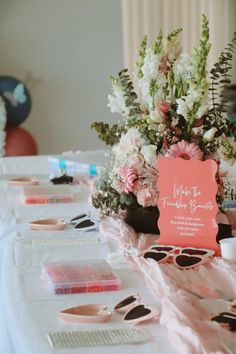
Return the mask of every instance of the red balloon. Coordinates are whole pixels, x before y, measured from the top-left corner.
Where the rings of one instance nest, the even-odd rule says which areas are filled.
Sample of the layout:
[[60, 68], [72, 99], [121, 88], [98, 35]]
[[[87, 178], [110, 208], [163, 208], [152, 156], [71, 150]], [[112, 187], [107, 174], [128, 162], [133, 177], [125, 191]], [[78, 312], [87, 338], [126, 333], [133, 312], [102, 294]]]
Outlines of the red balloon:
[[18, 127], [7, 127], [6, 130], [6, 134], [5, 155], [8, 156], [22, 156], [37, 155], [38, 151], [37, 144], [35, 140], [31, 134], [26, 130], [24, 128]]

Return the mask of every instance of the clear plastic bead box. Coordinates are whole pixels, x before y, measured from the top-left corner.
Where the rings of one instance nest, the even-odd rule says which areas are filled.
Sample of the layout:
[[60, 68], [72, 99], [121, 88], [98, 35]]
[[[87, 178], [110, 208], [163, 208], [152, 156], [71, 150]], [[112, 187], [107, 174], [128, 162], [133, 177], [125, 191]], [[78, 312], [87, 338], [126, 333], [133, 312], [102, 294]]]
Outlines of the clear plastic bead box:
[[120, 279], [113, 271], [109, 264], [102, 260], [85, 260], [81, 261], [59, 262], [51, 262], [42, 264], [42, 278], [46, 283], [46, 287], [51, 293], [58, 294], [74, 294], [90, 292], [99, 292], [119, 290], [121, 283]]
[[29, 187], [23, 188], [22, 193], [22, 201], [26, 204], [41, 204], [60, 203], [64, 203], [73, 202], [74, 198], [74, 196], [70, 187], [70, 186], [37, 186], [33, 187]]

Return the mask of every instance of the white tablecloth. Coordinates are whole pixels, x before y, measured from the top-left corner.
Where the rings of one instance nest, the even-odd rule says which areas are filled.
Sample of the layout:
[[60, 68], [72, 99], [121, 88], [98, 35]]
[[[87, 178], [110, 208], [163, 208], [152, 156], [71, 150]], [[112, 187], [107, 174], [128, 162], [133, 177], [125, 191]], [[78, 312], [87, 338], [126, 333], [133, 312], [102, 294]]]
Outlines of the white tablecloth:
[[[121, 350], [128, 354], [134, 353], [138, 354], [151, 353], [174, 354], [175, 350], [168, 341], [166, 329], [162, 327], [155, 321], [142, 325], [152, 333], [153, 341], [140, 345], [113, 346], [90, 348], [79, 348], [64, 350], [52, 350], [45, 336], [48, 332], [88, 329], [122, 328], [128, 326], [122, 322], [122, 316], [114, 313], [110, 322], [102, 324], [68, 324], [58, 318], [58, 312], [65, 308], [80, 304], [91, 303], [99, 303], [108, 305], [111, 310], [118, 301], [131, 294], [139, 292], [144, 303], [159, 305], [158, 299], [154, 299], [147, 291], [140, 274], [136, 273], [129, 269], [122, 268], [116, 270], [122, 281], [122, 289], [118, 291], [99, 293], [89, 293], [73, 295], [52, 295], [44, 287], [40, 278], [41, 263], [45, 261], [97, 258], [105, 258], [114, 245], [108, 243], [96, 232], [80, 235], [70, 227], [58, 232], [39, 232], [29, 230], [26, 223], [31, 220], [52, 217], [56, 217], [68, 219], [81, 212], [88, 211], [87, 194], [81, 189], [80, 197], [76, 203], [46, 205], [24, 205], [18, 202], [14, 202], [17, 191], [8, 187], [6, 183], [7, 175], [36, 175], [46, 174], [47, 157], [35, 157], [37, 158], [11, 159], [6, 159], [0, 163], [2, 173], [0, 185], [1, 200], [0, 204], [1, 270], [0, 280], [1, 284], [0, 301], [0, 354], [42, 354], [59, 353], [63, 354], [86, 353], [118, 354]], [[68, 244], [53, 246], [32, 244], [32, 240], [38, 239], [63, 240], [72, 240], [90, 236], [96, 243], [81, 245], [72, 245]], [[25, 163], [26, 169], [21, 165]]]
[[0, 176], [3, 175], [38, 175], [48, 175], [48, 157], [46, 156], [29, 156], [27, 157], [16, 157], [0, 158]]
[[[52, 295], [45, 289], [40, 278], [40, 265], [42, 261], [67, 260], [90, 258], [106, 258], [107, 244], [103, 242], [92, 245], [74, 246], [43, 247], [31, 246], [27, 232], [22, 231], [19, 235], [9, 235], [3, 257], [1, 287], [2, 291], [1, 298], [3, 318], [5, 318], [13, 354], [49, 354], [53, 352], [50, 348], [45, 335], [50, 332], [86, 329], [98, 329], [129, 327], [122, 322], [122, 315], [113, 314], [110, 322], [103, 324], [68, 324], [58, 319], [58, 312], [62, 309], [80, 304], [95, 303], [107, 304], [111, 310], [118, 301], [131, 294], [139, 292], [144, 302], [153, 305], [158, 305], [158, 299], [153, 299], [148, 293], [139, 274], [129, 269], [122, 269], [116, 270], [122, 281], [122, 290], [104, 293], [89, 293], [74, 295]], [[115, 353], [119, 353], [121, 349], [125, 353], [152, 353], [175, 354], [168, 342], [166, 330], [156, 322], [142, 325], [153, 334], [153, 341], [142, 345], [129, 345], [112, 347], [86, 348], [86, 353], [99, 353], [108, 354], [111, 350]], [[53, 351], [63, 354], [84, 353], [84, 348]], [[4, 349], [1, 353], [6, 353]], [[20, 241], [21, 237], [25, 240]]]
[[[46, 261], [54, 261], [97, 258], [106, 259], [107, 255], [115, 250], [115, 244], [108, 242], [96, 231], [84, 234], [78, 234], [71, 226], [67, 226], [65, 230], [56, 232], [30, 231], [27, 225], [28, 221], [52, 217], [68, 219], [82, 212], [92, 211], [88, 203], [88, 190], [76, 187], [77, 197], [75, 202], [63, 204], [33, 205], [24, 205], [19, 200], [19, 189], [8, 186], [7, 179], [11, 176], [27, 175], [40, 177], [41, 183], [46, 183], [48, 168], [47, 157], [37, 157], [0, 159], [0, 254], [0, 354], [81, 354], [85, 352], [89, 354], [110, 354], [111, 350], [115, 354], [122, 352], [126, 354], [143, 354], [148, 353], [175, 354], [176, 350], [172, 346], [165, 327], [160, 326], [157, 320], [141, 325], [151, 333], [153, 341], [140, 345], [131, 345], [52, 350], [46, 338], [46, 334], [51, 332], [72, 330], [125, 328], [129, 325], [122, 323], [122, 315], [114, 313], [110, 322], [102, 324], [74, 324], [66, 323], [59, 319], [58, 312], [63, 309], [81, 304], [92, 303], [106, 304], [111, 311], [115, 304], [127, 296], [139, 292], [143, 302], [151, 305], [160, 306], [159, 299], [150, 295], [140, 274], [133, 271], [125, 264], [113, 262], [113, 266], [117, 265], [116, 271], [120, 277], [122, 282], [121, 290], [111, 292], [78, 294], [72, 295], [53, 295], [46, 290], [40, 277], [42, 263]], [[83, 245], [84, 237], [91, 242]], [[108, 257], [114, 261], [115, 257]]]

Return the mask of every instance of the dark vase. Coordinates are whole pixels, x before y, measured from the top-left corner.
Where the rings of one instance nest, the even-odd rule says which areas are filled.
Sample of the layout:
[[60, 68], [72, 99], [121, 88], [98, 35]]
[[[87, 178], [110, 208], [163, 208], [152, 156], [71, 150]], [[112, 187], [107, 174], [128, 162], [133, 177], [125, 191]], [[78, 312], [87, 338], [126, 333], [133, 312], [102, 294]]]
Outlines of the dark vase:
[[159, 216], [159, 211], [157, 207], [151, 207], [145, 208], [139, 207], [141, 208], [132, 209], [128, 209], [127, 212], [126, 219], [126, 223], [133, 227], [136, 232], [141, 233], [154, 234], [158, 235], [160, 234], [159, 229], [157, 225], [157, 221]]

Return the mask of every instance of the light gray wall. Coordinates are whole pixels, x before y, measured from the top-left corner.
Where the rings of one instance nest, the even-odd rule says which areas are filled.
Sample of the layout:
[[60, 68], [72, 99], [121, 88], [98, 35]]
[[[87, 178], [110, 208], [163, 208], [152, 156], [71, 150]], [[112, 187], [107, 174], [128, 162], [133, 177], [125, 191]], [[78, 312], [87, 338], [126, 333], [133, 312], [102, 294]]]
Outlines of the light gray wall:
[[117, 121], [117, 116], [111, 114], [107, 106], [107, 97], [111, 89], [109, 75], [115, 75], [123, 66], [121, 4], [121, 0], [0, 0], [0, 44], [1, 48], [0, 67], [0, 75], [7, 74], [23, 80], [27, 78], [27, 72], [32, 71], [33, 79], [29, 85], [33, 100], [33, 108], [30, 115], [23, 125], [27, 129], [34, 135], [38, 143], [40, 154], [57, 153], [69, 150], [98, 148], [105, 145], [98, 141], [95, 132], [90, 130], [90, 124], [95, 120], [113, 122]]

